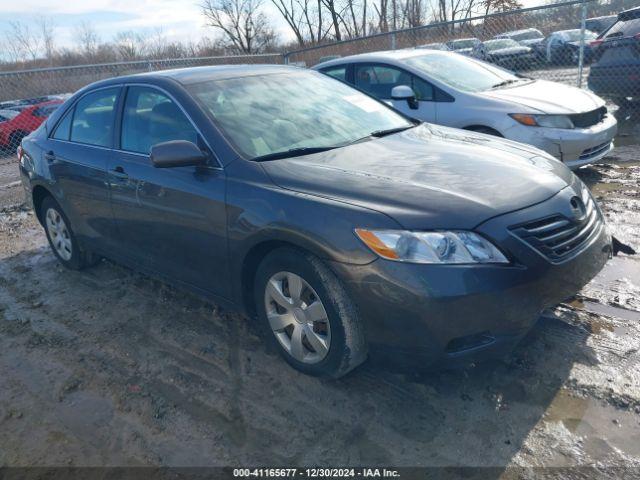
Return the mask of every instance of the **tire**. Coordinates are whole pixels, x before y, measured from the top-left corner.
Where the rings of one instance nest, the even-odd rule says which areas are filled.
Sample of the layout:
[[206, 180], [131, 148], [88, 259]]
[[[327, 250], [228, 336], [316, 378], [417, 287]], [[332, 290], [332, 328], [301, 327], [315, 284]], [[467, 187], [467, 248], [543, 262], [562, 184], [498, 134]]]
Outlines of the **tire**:
[[[258, 268], [254, 283], [254, 300], [260, 324], [268, 343], [274, 346], [291, 366], [308, 375], [339, 378], [364, 362], [367, 356], [367, 346], [358, 310], [348, 295], [340, 281], [321, 260], [311, 254], [294, 248], [285, 247], [275, 250], [265, 257]], [[283, 301], [289, 302], [285, 308], [281, 305]], [[281, 303], [275, 301], [276, 296]], [[302, 294], [296, 295], [295, 290]]]
[[81, 249], [71, 227], [69, 220], [57, 202], [52, 197], [48, 196], [43, 199], [41, 204], [39, 213], [51, 250], [62, 265], [72, 270], [80, 270], [96, 264], [100, 258], [85, 249]]
[[628, 109], [632, 107], [633, 105], [631, 101], [626, 97], [615, 97], [611, 98], [611, 101], [617, 105], [622, 109]]

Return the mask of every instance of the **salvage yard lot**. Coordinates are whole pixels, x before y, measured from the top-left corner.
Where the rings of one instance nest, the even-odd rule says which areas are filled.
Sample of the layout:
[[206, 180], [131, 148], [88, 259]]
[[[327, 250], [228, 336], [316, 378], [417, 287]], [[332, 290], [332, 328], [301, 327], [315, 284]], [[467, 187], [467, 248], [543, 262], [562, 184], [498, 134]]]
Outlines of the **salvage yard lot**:
[[[21, 192], [16, 183], [14, 158], [0, 158], [0, 450], [0, 466], [65, 465], [170, 465], [174, 466], [249, 465], [542, 466], [592, 465], [613, 477], [610, 466], [640, 467], [640, 258], [619, 256], [572, 302], [546, 313], [509, 359], [462, 370], [427, 373], [397, 371], [369, 362], [338, 382], [300, 375], [264, 346], [252, 320], [224, 311], [193, 296], [106, 261], [86, 272], [67, 271], [57, 263], [33, 214], [19, 206]], [[600, 202], [614, 235], [637, 249], [640, 245], [640, 156], [636, 145], [619, 147], [604, 163], [579, 171]], [[623, 135], [618, 143], [632, 143]]]

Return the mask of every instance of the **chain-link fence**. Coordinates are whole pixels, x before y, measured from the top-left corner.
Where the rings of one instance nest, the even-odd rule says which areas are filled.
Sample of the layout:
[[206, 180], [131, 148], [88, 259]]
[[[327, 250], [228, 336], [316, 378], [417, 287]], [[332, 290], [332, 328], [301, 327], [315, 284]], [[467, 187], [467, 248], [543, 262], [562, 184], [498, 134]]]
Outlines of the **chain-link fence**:
[[281, 54], [228, 56], [159, 60], [154, 60], [62, 67], [9, 72], [0, 72], [0, 149], [9, 153], [14, 152], [23, 138], [38, 127], [63, 101], [68, 95], [93, 82], [103, 79], [131, 74], [177, 68], [223, 64], [251, 64], [255, 63], [280, 64], [285, 60]]
[[169, 60], [151, 60], [7, 72], [0, 72], [0, 147], [12, 152], [24, 136], [39, 126], [49, 113], [61, 103], [63, 97], [92, 82], [108, 77], [173, 68], [222, 64], [282, 63], [311, 66], [330, 58], [377, 51], [417, 48], [449, 50], [490, 62], [530, 77], [556, 81], [583, 88], [589, 88], [621, 106], [626, 106], [632, 97], [640, 97], [640, 9], [620, 19], [616, 13], [633, 6], [630, 0], [574, 0], [562, 3], [479, 16], [379, 34], [277, 54], [193, 58]]
[[[289, 64], [312, 66], [327, 59], [377, 51], [416, 48], [450, 50], [487, 61], [532, 77], [560, 82], [581, 87], [586, 86], [591, 64], [596, 58], [597, 36], [615, 22], [618, 11], [626, 7], [625, 2], [604, 4], [595, 0], [578, 0], [562, 3], [491, 14], [385, 33], [292, 51], [284, 54]], [[603, 16], [602, 11], [610, 14]]]

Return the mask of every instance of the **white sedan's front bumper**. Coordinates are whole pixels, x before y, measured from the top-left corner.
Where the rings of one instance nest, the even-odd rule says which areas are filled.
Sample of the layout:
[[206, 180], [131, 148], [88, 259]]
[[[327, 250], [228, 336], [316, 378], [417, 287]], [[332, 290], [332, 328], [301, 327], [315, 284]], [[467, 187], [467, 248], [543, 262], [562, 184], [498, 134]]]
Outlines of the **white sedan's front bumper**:
[[509, 139], [533, 145], [556, 157], [572, 169], [596, 162], [608, 154], [613, 148], [613, 140], [617, 132], [617, 120], [609, 113], [601, 122], [588, 128], [574, 129], [560, 129], [541, 127], [531, 127], [517, 124], [504, 131], [504, 136]]

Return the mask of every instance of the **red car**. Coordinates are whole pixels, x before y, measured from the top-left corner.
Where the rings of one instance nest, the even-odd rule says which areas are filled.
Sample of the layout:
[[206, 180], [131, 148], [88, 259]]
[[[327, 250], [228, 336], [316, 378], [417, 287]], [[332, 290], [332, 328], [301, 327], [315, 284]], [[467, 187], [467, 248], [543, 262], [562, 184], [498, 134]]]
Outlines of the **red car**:
[[57, 109], [63, 100], [55, 100], [28, 106], [21, 110], [19, 114], [14, 117], [4, 121], [0, 120], [0, 148], [14, 152], [19, 145], [22, 139], [41, 125], [51, 113]]

